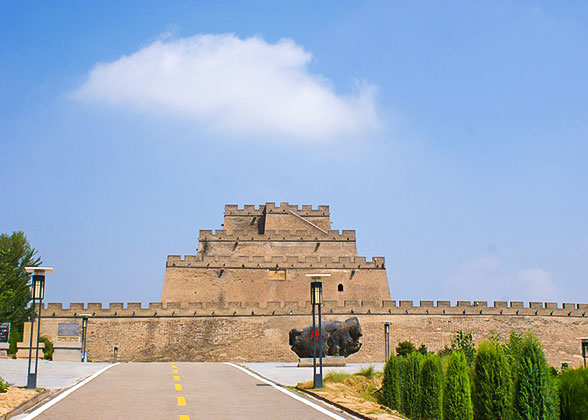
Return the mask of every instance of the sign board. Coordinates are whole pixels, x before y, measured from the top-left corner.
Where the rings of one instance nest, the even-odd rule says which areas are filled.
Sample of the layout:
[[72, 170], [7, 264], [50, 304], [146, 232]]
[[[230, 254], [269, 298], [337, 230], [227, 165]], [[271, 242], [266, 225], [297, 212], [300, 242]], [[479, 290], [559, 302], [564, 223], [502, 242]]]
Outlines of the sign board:
[[79, 337], [79, 323], [58, 323], [58, 341], [77, 341]]
[[9, 342], [10, 327], [11, 323], [0, 323], [0, 343], [5, 343]]

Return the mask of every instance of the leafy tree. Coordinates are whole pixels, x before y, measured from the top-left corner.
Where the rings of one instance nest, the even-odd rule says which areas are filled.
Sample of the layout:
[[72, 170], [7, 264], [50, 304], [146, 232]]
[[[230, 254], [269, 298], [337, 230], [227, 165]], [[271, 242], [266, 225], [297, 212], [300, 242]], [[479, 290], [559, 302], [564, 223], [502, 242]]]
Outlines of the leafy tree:
[[45, 360], [52, 360], [53, 352], [54, 354], [54, 349], [53, 342], [46, 336], [40, 336], [38, 341], [45, 344], [43, 351]]
[[570, 369], [562, 373], [559, 378], [559, 396], [561, 404], [561, 420], [583, 420], [588, 419], [588, 369], [584, 368], [578, 368], [576, 369]]
[[453, 351], [458, 351], [463, 353], [465, 357], [467, 362], [470, 367], [473, 362], [475, 355], [476, 350], [473, 341], [473, 337], [470, 332], [464, 333], [461, 329], [454, 334], [452, 338], [451, 345]]
[[13, 328], [20, 328], [25, 320], [29, 317], [30, 311], [28, 304], [31, 298], [30, 286], [29, 283], [30, 275], [25, 271], [25, 267], [30, 266], [39, 266], [42, 260], [36, 256], [36, 250], [31, 247], [25, 235], [22, 231], [18, 231], [11, 234], [12, 235], [4, 234], [0, 235], [0, 321], [13, 323]]
[[500, 420], [511, 418], [510, 377], [510, 366], [505, 354], [500, 347], [490, 341], [485, 341], [480, 344], [474, 360], [472, 396], [474, 412], [474, 418], [477, 420]]
[[412, 419], [418, 419], [420, 416], [420, 375], [422, 356], [416, 352], [412, 352], [407, 357], [404, 365], [402, 382], [401, 386], [402, 412]]
[[417, 351], [413, 343], [409, 341], [402, 341], [404, 342], [400, 342], [396, 348], [396, 354], [399, 356], [403, 357], [408, 355], [409, 354]]
[[445, 377], [443, 393], [443, 420], [473, 420], [473, 412], [470, 383], [466, 358], [462, 352], [453, 352], [449, 360]]
[[384, 370], [381, 395], [383, 404], [395, 410], [400, 411], [400, 405], [401, 401], [400, 396], [401, 374], [402, 374], [400, 360], [397, 356], [392, 355], [387, 361], [385, 365]]
[[421, 381], [420, 387], [421, 395], [421, 418], [428, 420], [442, 420], [442, 398], [443, 376], [443, 371], [440, 357], [433, 354], [429, 354], [424, 359], [422, 364], [420, 377]]
[[421, 344], [417, 351], [422, 355], [424, 356], [428, 354], [428, 349], [426, 345], [425, 344]]
[[549, 377], [547, 365], [542, 346], [532, 333], [526, 333], [521, 346], [519, 362], [517, 364], [517, 375], [514, 388], [514, 399], [513, 403], [514, 411], [514, 418], [517, 420], [550, 420], [558, 418], [555, 411], [557, 404], [553, 399], [555, 396], [553, 392], [553, 383]]

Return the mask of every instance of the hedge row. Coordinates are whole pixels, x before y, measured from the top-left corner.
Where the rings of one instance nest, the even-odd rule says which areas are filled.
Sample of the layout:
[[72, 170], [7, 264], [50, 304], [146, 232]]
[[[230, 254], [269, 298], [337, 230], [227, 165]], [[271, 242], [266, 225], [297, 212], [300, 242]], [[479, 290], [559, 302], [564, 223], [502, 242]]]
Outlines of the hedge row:
[[532, 334], [528, 333], [523, 337], [513, 332], [508, 343], [501, 345], [496, 338], [481, 343], [473, 356], [464, 351], [454, 349], [449, 352], [445, 351], [443, 358], [434, 354], [423, 355], [413, 351], [405, 357], [391, 356], [385, 366], [381, 394], [382, 403], [414, 420], [588, 420], [588, 371], [584, 369], [571, 370], [554, 376], [555, 368], [550, 370], [546, 362], [542, 346]]

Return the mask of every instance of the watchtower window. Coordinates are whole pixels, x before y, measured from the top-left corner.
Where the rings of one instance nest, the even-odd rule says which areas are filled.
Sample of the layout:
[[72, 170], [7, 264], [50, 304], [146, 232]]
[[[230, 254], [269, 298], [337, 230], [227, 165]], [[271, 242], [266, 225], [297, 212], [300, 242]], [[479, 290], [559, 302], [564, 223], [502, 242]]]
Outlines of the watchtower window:
[[344, 288], [342, 284], [339, 284], [338, 287], [338, 292], [343, 292], [344, 290]]

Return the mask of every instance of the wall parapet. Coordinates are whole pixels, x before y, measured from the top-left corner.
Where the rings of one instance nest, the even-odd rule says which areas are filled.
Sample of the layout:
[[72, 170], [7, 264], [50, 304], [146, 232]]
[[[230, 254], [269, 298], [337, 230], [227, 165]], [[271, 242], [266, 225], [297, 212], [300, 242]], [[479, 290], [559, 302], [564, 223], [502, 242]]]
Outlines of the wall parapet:
[[317, 268], [338, 269], [385, 269], [385, 257], [373, 257], [371, 261], [367, 260], [366, 257], [343, 257], [309, 256], [301, 257], [295, 256], [215, 256], [199, 254], [195, 255], [169, 255], [167, 259], [166, 268], [196, 268], [239, 269], [243, 268], [248, 269], [286, 269], [290, 268], [299, 269]]
[[329, 230], [326, 234], [319, 231], [313, 232], [306, 230], [267, 230], [262, 234], [251, 235], [230, 233], [223, 229], [217, 230], [200, 230], [199, 235], [199, 241], [222, 241], [235, 242], [258, 241], [282, 241], [307, 242], [356, 241], [356, 235], [355, 230]]
[[[294, 301], [278, 302], [268, 302], [169, 302], [165, 304], [161, 302], [152, 302], [146, 307], [137, 302], [124, 303], [118, 302], [108, 304], [98, 303], [70, 303], [66, 309], [62, 303], [46, 303], [42, 313], [42, 318], [79, 318], [86, 316], [105, 318], [130, 317], [203, 317], [226, 316], [273, 316], [306, 315], [311, 313], [311, 303]], [[363, 315], [448, 315], [483, 316], [551, 316], [588, 318], [588, 304], [582, 303], [531, 302], [527, 304], [519, 302], [494, 301], [492, 307], [485, 301], [458, 301], [455, 305], [448, 301], [421, 301], [417, 304], [410, 300], [392, 301], [353, 301], [347, 300], [342, 303], [336, 301], [326, 300], [323, 306], [323, 312], [326, 316], [352, 314]]]
[[225, 216], [250, 216], [261, 215], [264, 210], [268, 213], [274, 214], [279, 213], [286, 213], [290, 210], [295, 212], [301, 216], [308, 217], [322, 217], [329, 216], [329, 205], [319, 205], [316, 209], [311, 205], [304, 205], [300, 206], [296, 205], [291, 205], [286, 202], [281, 203], [277, 205], [273, 202], [269, 202], [261, 205], [253, 205], [245, 204], [242, 208], [237, 205], [231, 204], [225, 205]]

